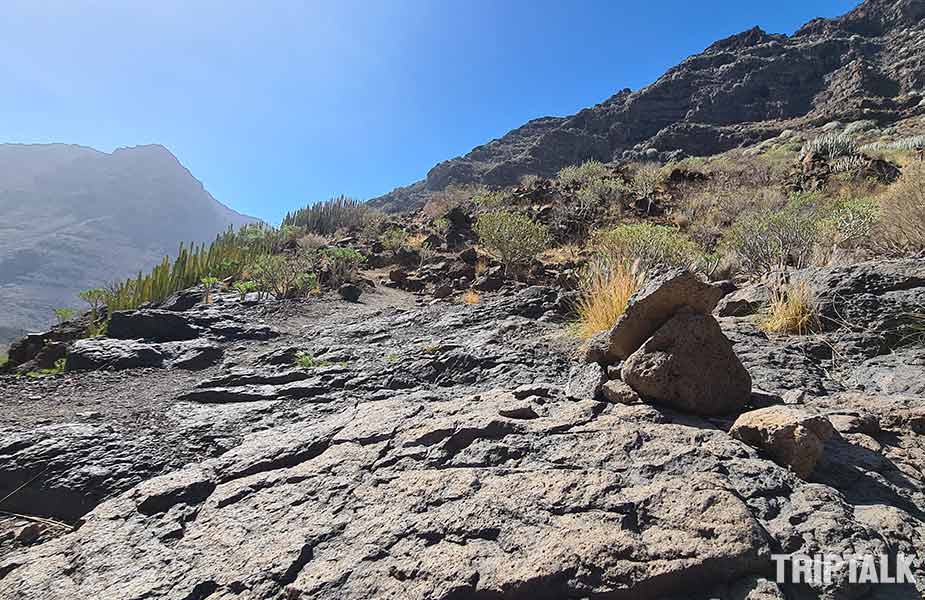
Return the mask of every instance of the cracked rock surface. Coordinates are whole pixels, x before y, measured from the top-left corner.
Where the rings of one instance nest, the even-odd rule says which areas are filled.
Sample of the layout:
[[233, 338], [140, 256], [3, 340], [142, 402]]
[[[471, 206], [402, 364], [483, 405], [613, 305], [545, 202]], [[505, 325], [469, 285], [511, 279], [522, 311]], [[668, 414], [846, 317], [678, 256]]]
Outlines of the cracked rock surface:
[[[225, 358], [197, 372], [173, 367], [68, 373], [52, 380], [4, 380], [0, 405], [0, 497], [26, 482], [7, 511], [26, 512], [37, 497], [46, 499], [36, 513], [77, 524], [75, 532], [18, 545], [0, 534], [0, 599], [141, 599], [416, 598], [423, 599], [642, 598], [920, 598], [925, 582], [885, 589], [836, 577], [830, 584], [792, 586], [775, 584], [771, 553], [915, 553], [925, 546], [925, 403], [920, 396], [861, 388], [805, 340], [767, 338], [741, 317], [720, 318], [720, 325], [765, 398], [792, 397], [802, 414], [825, 416], [833, 430], [812, 473], [803, 480], [762, 450], [729, 435], [734, 416], [703, 418], [652, 405], [608, 403], [602, 395], [567, 396], [566, 391], [578, 352], [554, 308], [556, 295], [530, 289], [489, 297], [479, 305], [419, 304], [406, 292], [379, 289], [350, 304], [337, 298], [246, 307], [225, 296], [187, 316], [190, 323], [207, 323], [200, 310], [242, 327], [270, 328], [277, 336], [211, 338]], [[308, 353], [315, 359], [312, 368], [297, 368], [294, 357]]]

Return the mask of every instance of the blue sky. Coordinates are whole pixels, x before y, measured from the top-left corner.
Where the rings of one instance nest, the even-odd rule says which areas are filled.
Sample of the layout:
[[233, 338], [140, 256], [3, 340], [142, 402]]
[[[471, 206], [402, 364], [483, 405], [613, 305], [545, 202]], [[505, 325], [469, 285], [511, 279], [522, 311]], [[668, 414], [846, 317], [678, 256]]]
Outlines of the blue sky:
[[434, 163], [461, 154], [537, 116], [568, 114], [601, 101], [623, 87], [638, 89], [690, 54], [698, 52], [717, 39], [757, 25], [771, 32], [789, 33], [814, 16], [835, 16], [853, 8], [855, 0], [744, 2], [740, 0], [634, 2], [619, 0], [346, 0], [330, 1], [156, 0], [5, 0], [0, 28], [0, 76], [6, 84], [0, 98], [0, 142], [73, 142], [109, 151], [117, 147], [151, 143], [165, 144], [219, 200], [238, 210], [276, 223], [287, 210], [340, 193], [366, 199], [422, 178]]

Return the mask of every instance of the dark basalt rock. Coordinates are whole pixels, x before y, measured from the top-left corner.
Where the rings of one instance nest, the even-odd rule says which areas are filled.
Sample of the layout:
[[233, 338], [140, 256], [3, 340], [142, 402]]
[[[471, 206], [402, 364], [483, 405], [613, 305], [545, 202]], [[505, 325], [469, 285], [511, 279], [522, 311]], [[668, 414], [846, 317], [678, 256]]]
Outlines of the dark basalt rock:
[[118, 339], [143, 339], [158, 342], [188, 340], [201, 336], [202, 330], [191, 323], [187, 317], [172, 311], [153, 309], [142, 309], [131, 311], [115, 311], [112, 315], [107, 330], [107, 336]]

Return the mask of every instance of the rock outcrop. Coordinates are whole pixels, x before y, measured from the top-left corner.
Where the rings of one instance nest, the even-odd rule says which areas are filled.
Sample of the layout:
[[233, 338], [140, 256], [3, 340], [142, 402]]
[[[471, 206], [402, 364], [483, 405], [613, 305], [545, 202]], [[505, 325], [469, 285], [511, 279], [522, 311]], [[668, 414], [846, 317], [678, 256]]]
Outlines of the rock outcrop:
[[[103, 338], [89, 342], [159, 348], [207, 343], [222, 349], [222, 361], [195, 372], [166, 363], [159, 368], [77, 371], [46, 379], [4, 377], [0, 386], [0, 495], [3, 511], [46, 517], [80, 526], [28, 523], [0, 513], [0, 599], [21, 600], [161, 598], [495, 598], [785, 599], [881, 597], [882, 588], [849, 582], [844, 574], [796, 589], [775, 583], [771, 553], [917, 553], [925, 544], [924, 414], [922, 396], [868, 390], [850, 382], [855, 366], [823, 353], [823, 337], [766, 337], [745, 317], [711, 317], [682, 304], [620, 364], [574, 364], [556, 289], [532, 287], [485, 296], [479, 304], [417, 302], [413, 294], [387, 288], [371, 290], [357, 304], [333, 297], [265, 306], [231, 301], [223, 295], [178, 313], [200, 332], [195, 340], [164, 342]], [[698, 321], [673, 347], [684, 361], [703, 361], [712, 353], [681, 348], [705, 330], [719, 328], [763, 389], [745, 397], [753, 409], [738, 418], [702, 416], [642, 397], [622, 377], [637, 353], [675, 325]], [[891, 288], [868, 287], [889, 309], [891, 293], [917, 290], [916, 275], [886, 261], [861, 268], [869, 282], [892, 278]], [[921, 597], [922, 584], [890, 587], [892, 597]], [[861, 315], [866, 296], [844, 299]], [[239, 337], [241, 331], [272, 331], [273, 336]], [[701, 377], [717, 376], [704, 366]]]
[[888, 123], [924, 113], [922, 86], [925, 51], [918, 40], [923, 31], [923, 13], [919, 0], [867, 0], [853, 11], [839, 18], [813, 20], [791, 36], [768, 34], [757, 27], [719, 41], [671, 69], [653, 83], [637, 91], [625, 89], [597, 105], [567, 117], [546, 117], [534, 120], [461, 156], [438, 164], [427, 173], [426, 179], [372, 200], [373, 205], [394, 211], [419, 208], [433, 192], [454, 184], [514, 185], [525, 173], [551, 177], [563, 167], [591, 159], [605, 162], [624, 159], [667, 159], [681, 155], [704, 156], [769, 139], [786, 130], [835, 121], [873, 120]]
[[621, 371], [623, 381], [644, 398], [688, 413], [707, 416], [731, 414], [741, 410], [749, 400], [751, 391], [751, 378], [713, 317], [682, 309], [666, 322], [623, 363]]

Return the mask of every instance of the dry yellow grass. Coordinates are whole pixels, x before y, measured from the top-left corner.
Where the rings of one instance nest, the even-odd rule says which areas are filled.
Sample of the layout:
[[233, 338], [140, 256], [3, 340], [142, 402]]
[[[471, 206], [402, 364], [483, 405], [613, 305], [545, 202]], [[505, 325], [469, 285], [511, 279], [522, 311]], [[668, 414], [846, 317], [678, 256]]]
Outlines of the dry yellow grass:
[[428, 236], [423, 233], [416, 233], [418, 234], [409, 235], [405, 240], [405, 245], [409, 248], [417, 250], [421, 248], [424, 242]]
[[478, 304], [481, 300], [479, 293], [474, 290], [469, 290], [462, 294], [461, 299], [463, 303], [468, 304]]
[[818, 307], [818, 301], [815, 293], [806, 282], [798, 282], [788, 286], [784, 286], [772, 291], [769, 307], [760, 324], [763, 330], [770, 333], [801, 335], [818, 331], [820, 327]]
[[582, 294], [576, 306], [579, 319], [576, 329], [579, 336], [584, 339], [611, 328], [617, 319], [625, 310], [629, 299], [641, 286], [643, 279], [636, 266], [621, 262], [611, 266], [593, 265], [586, 271], [582, 283]]
[[466, 290], [460, 298], [464, 304], [477, 304], [482, 301], [482, 298], [477, 291], [473, 290]]

